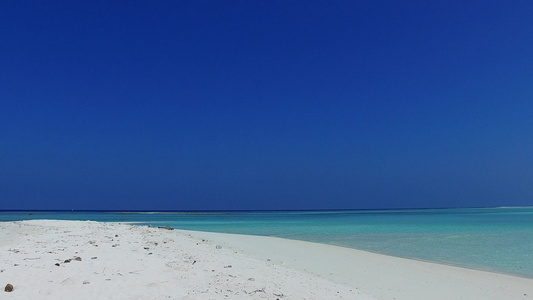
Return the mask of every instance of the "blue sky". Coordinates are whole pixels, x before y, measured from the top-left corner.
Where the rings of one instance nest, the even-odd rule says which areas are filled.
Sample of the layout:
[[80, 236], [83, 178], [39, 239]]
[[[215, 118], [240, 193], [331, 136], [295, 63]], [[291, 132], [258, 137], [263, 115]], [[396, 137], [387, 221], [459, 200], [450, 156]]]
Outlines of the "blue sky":
[[165, 210], [392, 208], [533, 205], [533, 2], [525, 1], [1, 1], [0, 14], [0, 209], [70, 209]]

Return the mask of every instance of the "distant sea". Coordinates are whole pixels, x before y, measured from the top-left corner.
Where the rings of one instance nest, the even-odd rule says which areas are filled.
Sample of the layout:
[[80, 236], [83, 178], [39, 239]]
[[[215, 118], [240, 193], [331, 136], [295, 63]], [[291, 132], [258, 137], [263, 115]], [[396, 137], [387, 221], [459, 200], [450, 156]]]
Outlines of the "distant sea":
[[39, 211], [28, 212], [0, 211], [0, 221], [11, 221], [37, 219], [83, 220], [113, 222], [134, 222], [141, 225], [168, 226], [180, 229], [280, 237], [336, 245], [401, 257], [424, 260], [533, 278], [533, 207], [506, 208], [434, 209], [412, 210], [371, 210], [365, 211], [351, 210], [329, 211], [239, 211], [203, 212], [146, 212], [62, 211], [45, 212]]

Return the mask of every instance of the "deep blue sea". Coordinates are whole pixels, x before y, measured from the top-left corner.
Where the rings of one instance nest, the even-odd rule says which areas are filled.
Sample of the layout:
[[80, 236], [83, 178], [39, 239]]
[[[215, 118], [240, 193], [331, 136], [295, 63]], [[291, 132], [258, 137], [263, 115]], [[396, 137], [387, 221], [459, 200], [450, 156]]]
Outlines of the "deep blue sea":
[[90, 220], [113, 222], [134, 222], [159, 226], [169, 226], [181, 229], [281, 237], [343, 246], [397, 256], [438, 262], [466, 267], [513, 274], [526, 277], [533, 278], [533, 207], [519, 208], [448, 209], [347, 211], [287, 211], [265, 212], [163, 212], [150, 213], [130, 212], [31, 212], [0, 212], [0, 221], [9, 221], [35, 219]]

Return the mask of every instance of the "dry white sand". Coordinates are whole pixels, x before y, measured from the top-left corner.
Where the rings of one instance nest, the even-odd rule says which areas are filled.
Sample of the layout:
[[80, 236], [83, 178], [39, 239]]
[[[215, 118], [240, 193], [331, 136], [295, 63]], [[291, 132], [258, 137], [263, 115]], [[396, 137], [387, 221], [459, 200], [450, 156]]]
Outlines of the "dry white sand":
[[250, 256], [260, 258], [268, 257], [274, 262], [294, 269], [316, 274], [325, 279], [352, 287], [365, 294], [379, 300], [520, 300], [533, 299], [533, 279], [522, 278], [508, 275], [463, 268], [440, 264], [384, 255], [342, 247], [279, 238], [200, 232], [194, 232], [197, 236], [239, 251]]
[[[295, 299], [426, 300], [461, 300], [493, 299], [510, 300], [533, 299], [533, 280], [511, 276], [387, 256], [334, 246], [276, 238], [173, 230], [107, 223], [72, 221], [24, 221], [20, 222], [0, 222], [0, 299]], [[8, 282], [14, 286], [14, 292], [3, 292], [3, 288]], [[64, 262], [79, 256], [81, 261]]]
[[[352, 299], [369, 300], [373, 298], [360, 295], [354, 288], [333, 282], [315, 275], [278, 265], [265, 259], [259, 259], [238, 252], [187, 232], [121, 224], [74, 221], [25, 221], [21, 222], [0, 222], [0, 299], [146, 299]], [[9, 293], [2, 291], [7, 283], [14, 285], [14, 290]], [[75, 260], [79, 256], [81, 261]]]

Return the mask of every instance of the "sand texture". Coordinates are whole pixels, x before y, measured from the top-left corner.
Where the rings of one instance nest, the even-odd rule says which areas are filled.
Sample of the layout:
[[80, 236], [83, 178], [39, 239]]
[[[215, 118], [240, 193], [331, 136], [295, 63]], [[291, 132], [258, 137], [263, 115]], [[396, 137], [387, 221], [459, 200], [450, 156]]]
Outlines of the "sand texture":
[[163, 229], [121, 224], [80, 221], [45, 221], [0, 222], [0, 284], [2, 289], [8, 283], [13, 285], [13, 292], [0, 291], [1, 299], [311, 299], [397, 300], [522, 300], [533, 299], [533, 280], [512, 276], [399, 258], [334, 246], [276, 238]]
[[[1, 299], [191, 299], [352, 299], [369, 300], [373, 298], [360, 295], [356, 290], [348, 286], [336, 283], [313, 274], [285, 267], [264, 259], [258, 259], [217, 244], [188, 232], [122, 224], [73, 221], [25, 221], [21, 222], [0, 222], [0, 271]], [[3, 291], [5, 284], [13, 284], [14, 290], [8, 293]]]

